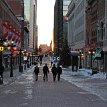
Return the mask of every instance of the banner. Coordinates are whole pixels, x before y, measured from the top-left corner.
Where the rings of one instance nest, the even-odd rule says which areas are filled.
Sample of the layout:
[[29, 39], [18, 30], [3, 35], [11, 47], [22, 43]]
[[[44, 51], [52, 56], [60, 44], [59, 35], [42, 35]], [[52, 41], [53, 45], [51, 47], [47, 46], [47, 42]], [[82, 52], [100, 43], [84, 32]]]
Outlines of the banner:
[[9, 21], [5, 20], [3, 20], [3, 37], [6, 39], [8, 36], [9, 25]]

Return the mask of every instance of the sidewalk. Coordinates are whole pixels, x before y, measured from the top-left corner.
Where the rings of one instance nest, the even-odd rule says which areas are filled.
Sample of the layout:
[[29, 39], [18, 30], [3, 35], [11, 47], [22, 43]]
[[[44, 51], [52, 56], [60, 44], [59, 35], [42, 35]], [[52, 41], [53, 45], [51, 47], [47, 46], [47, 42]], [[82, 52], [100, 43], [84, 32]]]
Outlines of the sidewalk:
[[33, 66], [34, 65], [30, 66], [30, 68], [26, 68], [26, 70], [24, 70], [24, 68], [22, 73], [18, 71], [20, 70], [18, 69], [13, 69], [13, 77], [10, 77], [10, 71], [9, 70], [7, 71], [8, 70], [4, 71], [3, 76], [3, 84], [1, 85], [0, 86], [2, 86], [10, 84], [15, 81], [15, 80], [19, 78], [19, 76], [28, 70], [33, 67]]
[[77, 86], [78, 87], [82, 88], [82, 89], [91, 93], [98, 96], [103, 100], [107, 100], [107, 83], [106, 74], [102, 73], [101, 72], [97, 74], [91, 75], [91, 71], [89, 70], [82, 69], [76, 72], [72, 72], [72, 70], [70, 69], [63, 68], [63, 71], [62, 78], [67, 81]]
[[61, 81], [57, 81], [53, 82], [52, 73], [50, 72], [48, 76], [48, 81], [43, 82], [43, 66], [40, 66], [40, 71], [38, 81], [35, 81], [34, 74], [33, 76], [33, 71], [34, 69], [29, 70], [20, 76], [20, 78], [15, 81], [14, 84], [9, 85], [1, 89], [0, 90], [0, 107], [106, 107], [107, 101], [104, 101], [95, 95], [92, 94], [77, 87], [71, 83], [68, 82], [61, 79]]

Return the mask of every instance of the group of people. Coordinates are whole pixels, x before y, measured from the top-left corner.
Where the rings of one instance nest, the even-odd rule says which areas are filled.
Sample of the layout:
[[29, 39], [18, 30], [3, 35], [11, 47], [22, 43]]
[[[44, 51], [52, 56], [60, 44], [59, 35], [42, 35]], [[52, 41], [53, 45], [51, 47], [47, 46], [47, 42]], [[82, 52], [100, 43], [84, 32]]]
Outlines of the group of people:
[[[56, 65], [54, 63], [51, 69], [51, 71], [53, 75], [53, 81], [55, 81], [57, 76], [58, 80], [59, 82], [60, 80], [60, 76], [62, 73], [62, 69], [58, 63], [56, 68]], [[48, 77], [49, 69], [47, 65], [47, 62], [43, 67], [43, 79], [44, 81], [48, 81]], [[36, 82], [38, 80], [39, 68], [37, 64], [34, 69], [35, 76]]]

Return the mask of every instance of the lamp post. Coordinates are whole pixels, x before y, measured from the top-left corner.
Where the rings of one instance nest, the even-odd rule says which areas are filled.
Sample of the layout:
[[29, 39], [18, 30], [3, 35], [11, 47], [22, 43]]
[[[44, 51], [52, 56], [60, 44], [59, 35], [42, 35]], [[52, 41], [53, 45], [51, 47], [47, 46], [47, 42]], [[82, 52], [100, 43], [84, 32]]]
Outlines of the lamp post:
[[4, 49], [3, 43], [4, 41], [1, 37], [0, 40], [0, 66], [2, 66], [2, 51], [3, 53]]
[[4, 49], [4, 47], [7, 47], [8, 50], [11, 51], [10, 57], [11, 55], [10, 60], [10, 77], [13, 77], [13, 72], [12, 59], [12, 53], [14, 50], [15, 45], [14, 47], [13, 42], [14, 41], [10, 42], [5, 39], [1, 38], [0, 41], [0, 58], [1, 62], [0, 60], [0, 66], [2, 66], [2, 52]]
[[90, 54], [90, 67], [92, 70], [92, 56], [96, 53], [92, 50], [91, 49], [88, 53]]
[[3, 75], [4, 67], [2, 63], [2, 55], [3, 57], [2, 53], [4, 50], [4, 46], [3, 45], [4, 39], [0, 38], [0, 76], [1, 76], [0, 80], [0, 84], [3, 84]]
[[32, 66], [34, 63], [33, 52], [32, 53]]
[[30, 60], [30, 65], [31, 67], [31, 62], [32, 64], [31, 59], [31, 51], [30, 53], [30, 58], [29, 56]]
[[2, 64], [2, 52], [4, 49], [4, 47], [2, 46], [0, 46], [0, 76], [1, 76], [0, 80], [0, 84], [3, 84], [3, 74], [4, 68]]
[[27, 55], [27, 68], [29, 68], [30, 66], [29, 62], [30, 64], [30, 58], [29, 60], [30, 56], [28, 52]]
[[0, 66], [2, 66], [2, 53], [4, 49], [4, 47], [2, 46], [0, 46]]
[[20, 48], [19, 53], [19, 72], [21, 72], [22, 74], [23, 70], [23, 66], [21, 64], [21, 60], [22, 50]]
[[13, 42], [14, 41], [10, 42], [6, 42], [5, 45], [10, 52], [11, 52], [10, 57], [10, 77], [13, 77], [13, 52], [18, 49], [16, 47]]
[[13, 67], [12, 62], [13, 64], [12, 57], [12, 53], [9, 55], [11, 56], [10, 59], [10, 77], [13, 77]]
[[82, 64], [81, 57], [82, 59], [81, 49], [80, 51], [80, 60], [79, 69], [82, 69]]

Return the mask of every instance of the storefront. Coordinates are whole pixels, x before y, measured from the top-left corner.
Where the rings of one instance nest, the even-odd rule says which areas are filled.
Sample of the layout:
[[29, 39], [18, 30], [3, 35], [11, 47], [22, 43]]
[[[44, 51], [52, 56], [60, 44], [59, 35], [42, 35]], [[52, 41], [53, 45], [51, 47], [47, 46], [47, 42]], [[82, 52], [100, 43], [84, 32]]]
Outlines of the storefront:
[[102, 48], [97, 48], [94, 56], [93, 57], [94, 63], [94, 67], [96, 67], [99, 71], [103, 72], [104, 70], [104, 52]]

